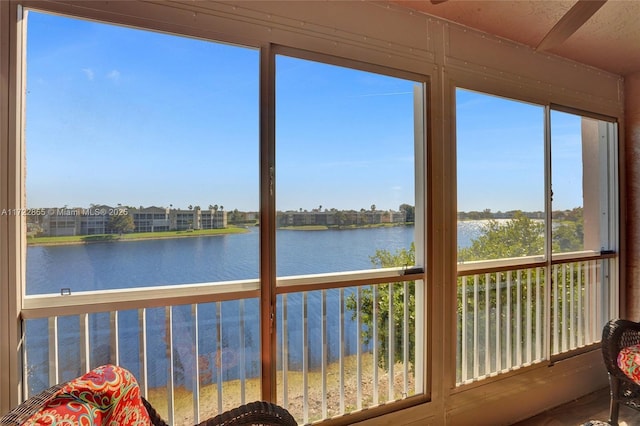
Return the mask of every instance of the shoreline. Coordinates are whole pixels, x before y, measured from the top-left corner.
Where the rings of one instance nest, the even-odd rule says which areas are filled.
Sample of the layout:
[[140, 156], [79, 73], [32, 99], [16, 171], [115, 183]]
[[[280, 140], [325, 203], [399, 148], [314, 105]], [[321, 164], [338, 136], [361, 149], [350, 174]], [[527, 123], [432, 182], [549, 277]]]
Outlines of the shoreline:
[[[76, 236], [77, 240], [59, 241], [31, 241], [27, 237], [27, 246], [55, 246], [78, 245], [105, 243], [134, 242], [138, 241], [151, 240], [176, 239], [184, 238], [205, 237], [212, 237], [228, 235], [248, 233], [248, 228], [233, 227], [224, 230], [228, 232], [220, 232], [174, 231], [177, 232], [184, 232], [184, 234], [164, 235], [146, 235], [154, 233], [136, 233], [136, 236], [126, 237], [127, 234], [122, 235], [108, 234]], [[64, 237], [39, 237], [42, 238], [66, 238]]]
[[[250, 232], [248, 226], [220, 229], [216, 229], [217, 232], [202, 232], [203, 230], [183, 231], [168, 231], [176, 234], [164, 235], [150, 235], [155, 233], [149, 232], [135, 233], [135, 236], [129, 237], [130, 233], [121, 235], [113, 234], [86, 235], [67, 237], [27, 237], [27, 246], [56, 246], [77, 245], [126, 242], [150, 240], [172, 239], [202, 237], [212, 237], [236, 234], [241, 234]], [[383, 224], [356, 226], [352, 225], [344, 226], [334, 226], [318, 225], [278, 227], [277, 230], [290, 231], [315, 231], [338, 230], [369, 229], [374, 229], [388, 227], [413, 226], [413, 223], [395, 223], [393, 224]], [[31, 241], [31, 238], [55, 239], [71, 238], [66, 241]], [[213, 230], [204, 230], [205, 231], [215, 231]]]

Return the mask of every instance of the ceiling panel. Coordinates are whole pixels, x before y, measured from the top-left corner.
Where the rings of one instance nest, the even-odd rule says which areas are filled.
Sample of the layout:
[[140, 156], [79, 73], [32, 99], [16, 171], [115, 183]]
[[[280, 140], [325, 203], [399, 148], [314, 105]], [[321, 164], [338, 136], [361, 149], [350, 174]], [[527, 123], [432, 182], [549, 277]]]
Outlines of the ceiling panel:
[[[514, 1], [502, 0], [451, 0], [443, 1], [421, 0], [393, 0], [390, 2], [427, 14], [530, 46], [534, 50], [553, 27], [575, 4], [577, 0], [518, 0]], [[556, 47], [550, 48], [547, 52], [568, 58], [615, 74], [626, 75], [640, 71], [640, 1], [630, 0], [608, 0], [599, 10], [567, 39]]]

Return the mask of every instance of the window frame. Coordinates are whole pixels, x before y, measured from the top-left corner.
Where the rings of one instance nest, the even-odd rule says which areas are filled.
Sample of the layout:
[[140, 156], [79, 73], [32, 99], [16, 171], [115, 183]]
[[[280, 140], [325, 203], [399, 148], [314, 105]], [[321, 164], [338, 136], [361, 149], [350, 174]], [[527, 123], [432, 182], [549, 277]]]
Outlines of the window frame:
[[[485, 274], [512, 271], [522, 268], [530, 268], [541, 267], [549, 273], [553, 266], [572, 260], [579, 261], [604, 261], [607, 269], [606, 276], [609, 283], [615, 283], [604, 296], [603, 304], [611, 315], [618, 315], [620, 307], [620, 226], [621, 214], [620, 210], [619, 129], [618, 121], [615, 117], [574, 107], [570, 107], [538, 98], [531, 93], [515, 93], [506, 86], [493, 82], [485, 84], [470, 83], [465, 72], [454, 72], [457, 77], [450, 80], [452, 118], [456, 116], [456, 90], [460, 88], [478, 93], [536, 105], [544, 107], [544, 144], [545, 240], [545, 249], [542, 255], [519, 258], [469, 262], [456, 262], [457, 277], [464, 277], [474, 273]], [[609, 216], [607, 229], [612, 249], [603, 251], [586, 249], [578, 252], [566, 253], [552, 253], [552, 222], [551, 159], [552, 138], [550, 121], [552, 111], [561, 111], [613, 124], [607, 133], [609, 150], [603, 160], [608, 171], [607, 180], [604, 184], [607, 188]], [[551, 365], [558, 361], [576, 356], [599, 348], [598, 342], [559, 353], [552, 353], [551, 321], [552, 297], [549, 286], [545, 286], [544, 328], [543, 356], [542, 364]], [[464, 389], [477, 386], [482, 382], [498, 380], [514, 370], [510, 369], [454, 385], [456, 389]], [[453, 140], [456, 140], [456, 120], [451, 124]], [[521, 365], [514, 368], [535, 368], [535, 365]], [[457, 164], [457, 152], [453, 161]], [[451, 328], [457, 329], [455, 322]]]
[[[269, 221], [269, 229], [262, 231], [267, 234], [262, 242], [269, 241], [268, 258], [263, 260], [268, 263], [271, 286], [263, 286], [263, 301], [272, 300], [270, 306], [263, 305], [263, 309], [270, 309], [272, 328], [277, 310], [276, 297], [296, 292], [346, 287], [350, 285], [373, 284], [402, 281], [405, 277], [412, 280], [420, 280], [423, 284], [416, 287], [416, 310], [418, 306], [418, 300], [422, 300], [423, 325], [416, 321], [416, 345], [423, 349], [416, 348], [416, 361], [421, 354], [422, 366], [416, 365], [415, 376], [423, 390], [423, 394], [389, 404], [387, 409], [381, 406], [368, 409], [374, 412], [399, 409], [408, 404], [412, 405], [430, 400], [431, 386], [428, 374], [431, 356], [428, 340], [430, 333], [429, 313], [431, 308], [428, 304], [428, 276], [426, 264], [427, 238], [427, 208], [426, 203], [428, 198], [427, 161], [430, 115], [429, 103], [431, 78], [429, 76], [364, 62], [277, 44], [269, 44], [263, 51], [265, 55], [264, 64], [268, 77], [263, 83], [265, 98], [260, 103], [270, 106], [272, 113], [265, 112], [265, 164], [261, 163], [263, 183], [270, 182], [263, 187], [263, 204], [268, 210], [261, 210]], [[380, 270], [351, 271], [344, 273], [307, 275], [300, 277], [277, 277], [276, 272], [276, 205], [274, 196], [277, 192], [275, 173], [277, 173], [276, 156], [277, 144], [275, 132], [276, 122], [275, 110], [276, 96], [276, 58], [280, 55], [409, 80], [422, 84], [422, 93], [414, 96], [414, 120], [422, 120], [422, 130], [417, 129], [414, 137], [415, 149], [415, 203], [416, 267], [408, 271], [404, 268], [387, 268]], [[276, 360], [276, 332], [267, 335], [263, 327], [264, 337], [270, 339], [269, 347], [264, 349]], [[263, 394], [276, 395], [275, 367], [269, 385], [263, 378]], [[422, 236], [422, 244], [417, 243], [418, 236]], [[421, 105], [422, 109], [418, 111], [416, 105]]]

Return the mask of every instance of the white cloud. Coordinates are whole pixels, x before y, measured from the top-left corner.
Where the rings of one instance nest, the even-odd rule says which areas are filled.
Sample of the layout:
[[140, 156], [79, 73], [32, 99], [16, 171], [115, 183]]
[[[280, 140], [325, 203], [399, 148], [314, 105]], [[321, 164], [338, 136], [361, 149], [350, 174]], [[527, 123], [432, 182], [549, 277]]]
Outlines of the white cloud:
[[115, 82], [119, 80], [121, 75], [119, 71], [117, 70], [112, 70], [107, 74], [107, 78]]
[[90, 82], [91, 81], [94, 79], [94, 73], [92, 69], [88, 68], [83, 68], [82, 71]]

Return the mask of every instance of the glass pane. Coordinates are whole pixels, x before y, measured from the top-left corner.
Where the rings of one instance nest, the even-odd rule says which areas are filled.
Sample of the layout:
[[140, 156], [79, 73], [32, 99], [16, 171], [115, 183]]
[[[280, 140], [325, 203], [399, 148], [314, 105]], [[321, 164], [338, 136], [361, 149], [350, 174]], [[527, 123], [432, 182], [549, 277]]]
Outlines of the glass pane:
[[613, 123], [558, 111], [552, 111], [551, 115], [553, 214], [553, 224], [552, 229], [554, 254], [587, 250], [606, 250], [610, 248], [608, 232], [609, 227], [610, 207], [609, 186], [611, 182], [610, 160], [611, 152], [609, 135], [612, 131]]
[[[423, 246], [413, 228], [422, 209], [416, 196], [418, 178], [422, 173], [419, 159], [423, 142], [421, 112], [423, 108], [423, 84], [387, 76], [278, 55], [276, 59], [276, 167], [277, 189], [276, 270], [278, 277], [368, 270], [416, 264], [416, 251]], [[419, 377], [425, 357], [421, 349], [424, 306], [414, 303], [424, 294], [423, 283], [409, 282], [281, 294], [277, 300], [278, 318], [277, 401], [290, 410], [299, 422], [307, 423], [404, 398], [425, 391]]]
[[[567, 253], [587, 250], [604, 251], [616, 248], [615, 224], [617, 220], [615, 167], [616, 158], [615, 145], [615, 124], [608, 122], [565, 112], [551, 111], [552, 183], [552, 240], [554, 253]], [[603, 324], [610, 315], [611, 304], [609, 298], [615, 293], [616, 261], [609, 259], [554, 263], [552, 270], [551, 307], [551, 354], [563, 353], [598, 341]]]
[[402, 250], [409, 251], [414, 240], [416, 127], [423, 124], [414, 122], [414, 91], [421, 92], [422, 85], [412, 81], [278, 55], [276, 65], [276, 118], [277, 234], [277, 275], [282, 276], [370, 269], [382, 266], [371, 259], [379, 249], [392, 254]]
[[458, 210], [458, 261], [463, 262], [540, 255], [544, 253], [544, 109], [538, 106], [457, 88], [456, 93], [456, 130]]
[[58, 293], [65, 287], [72, 292], [94, 290], [245, 279], [258, 279], [258, 235], [256, 220], [259, 203], [258, 176], [258, 93], [259, 52], [251, 49], [29, 11], [28, 18], [26, 120], [26, 187], [28, 212], [27, 294]]

